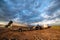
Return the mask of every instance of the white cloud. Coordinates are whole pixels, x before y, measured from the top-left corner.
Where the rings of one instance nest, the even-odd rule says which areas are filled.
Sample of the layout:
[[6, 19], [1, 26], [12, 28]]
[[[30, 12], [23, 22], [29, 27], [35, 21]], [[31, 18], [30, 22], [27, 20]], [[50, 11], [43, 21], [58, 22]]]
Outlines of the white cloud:
[[43, 8], [45, 10], [41, 10], [41, 12], [45, 12], [50, 8], [52, 8], [55, 4], [56, 6], [55, 2], [57, 1], [52, 1], [49, 5]]
[[15, 22], [19, 22], [19, 18], [14, 18], [13, 21]]
[[44, 11], [43, 9], [40, 15], [41, 16], [44, 18], [49, 19], [47, 18], [52, 18], [56, 16], [55, 14], [52, 16], [47, 15], [47, 13], [49, 9], [50, 8], [54, 6], [55, 1], [52, 1], [48, 6], [44, 8]]
[[54, 15], [58, 16], [59, 14], [60, 16], [60, 10], [58, 10], [54, 12]]
[[4, 25], [8, 24], [8, 22], [2, 21], [0, 21], [0, 24]]
[[49, 25], [53, 24], [52, 25], [56, 24], [60, 24], [60, 18], [55, 18], [57, 19], [49, 20], [44, 20], [41, 22], [32, 23], [32, 25], [34, 25], [41, 24], [39, 25], [47, 24], [51, 24]]
[[50, 18], [54, 18], [60, 15], [60, 10], [55, 11], [54, 13], [51, 13], [53, 14], [49, 16], [48, 14], [47, 16], [47, 12], [41, 13], [43, 14], [39, 15], [46, 19]]
[[39, 16], [42, 16], [43, 18], [47, 18], [45, 19], [52, 17], [50, 16], [49, 16], [45, 13], [43, 13]]

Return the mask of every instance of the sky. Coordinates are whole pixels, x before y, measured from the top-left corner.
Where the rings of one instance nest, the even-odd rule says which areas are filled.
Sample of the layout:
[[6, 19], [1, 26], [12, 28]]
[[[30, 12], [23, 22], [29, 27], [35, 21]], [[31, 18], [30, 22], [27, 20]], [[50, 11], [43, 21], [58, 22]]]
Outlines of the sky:
[[0, 0], [0, 22], [6, 22], [11, 20], [15, 22], [27, 24], [34, 24], [32, 25], [41, 24], [60, 24], [60, 0]]

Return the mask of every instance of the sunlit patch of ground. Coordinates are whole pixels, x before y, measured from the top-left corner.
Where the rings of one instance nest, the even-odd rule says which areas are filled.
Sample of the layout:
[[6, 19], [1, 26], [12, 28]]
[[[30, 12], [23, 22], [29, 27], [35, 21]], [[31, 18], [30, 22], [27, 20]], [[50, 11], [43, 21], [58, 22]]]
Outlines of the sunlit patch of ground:
[[53, 25], [52, 28], [58, 30], [60, 30], [60, 25]]
[[60, 26], [52, 26], [51, 28], [40, 30], [28, 31], [20, 32], [16, 31], [12, 31], [9, 29], [3, 28], [5, 29], [1, 28], [0, 29], [0, 40], [3, 40], [5, 38], [6, 39], [10, 39], [23, 40], [60, 40]]

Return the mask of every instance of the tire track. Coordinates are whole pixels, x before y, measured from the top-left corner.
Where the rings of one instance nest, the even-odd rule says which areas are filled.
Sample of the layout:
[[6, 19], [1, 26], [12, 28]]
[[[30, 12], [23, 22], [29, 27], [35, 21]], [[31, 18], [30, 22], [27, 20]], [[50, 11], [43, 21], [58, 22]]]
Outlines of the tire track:
[[44, 40], [41, 38], [39, 37], [41, 36], [35, 35], [33, 36], [35, 40]]

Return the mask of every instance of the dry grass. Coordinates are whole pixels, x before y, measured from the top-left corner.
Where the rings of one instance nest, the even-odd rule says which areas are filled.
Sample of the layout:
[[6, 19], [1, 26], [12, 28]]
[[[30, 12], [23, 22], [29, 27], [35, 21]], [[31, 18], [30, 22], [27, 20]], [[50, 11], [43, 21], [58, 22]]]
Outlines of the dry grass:
[[10, 29], [6, 29], [5, 27], [3, 31], [3, 28], [1, 28], [0, 29], [2, 32], [0, 32], [0, 40], [2, 40], [4, 37], [10, 39], [14, 39], [12, 38], [19, 40], [60, 40], [60, 26], [52, 26], [51, 28], [40, 30], [28, 31], [22, 32], [14, 31], [10, 31]]
[[58, 30], [60, 30], [60, 25], [53, 25], [52, 28]]

